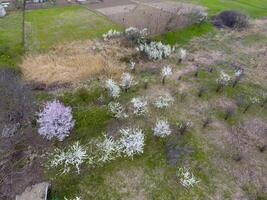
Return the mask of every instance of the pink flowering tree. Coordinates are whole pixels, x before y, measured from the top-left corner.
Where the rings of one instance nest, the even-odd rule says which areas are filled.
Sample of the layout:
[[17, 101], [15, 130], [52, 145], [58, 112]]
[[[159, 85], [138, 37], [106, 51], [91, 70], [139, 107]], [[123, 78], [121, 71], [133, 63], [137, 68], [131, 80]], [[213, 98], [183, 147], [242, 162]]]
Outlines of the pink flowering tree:
[[74, 126], [74, 122], [72, 114], [72, 110], [71, 107], [67, 107], [65, 106], [57, 100], [52, 100], [54, 101], [47, 101], [43, 109], [38, 113], [38, 119], [37, 121], [39, 125], [38, 133], [49, 140], [50, 140], [55, 137], [56, 138], [61, 141], [67, 136], [68, 136], [71, 130]]

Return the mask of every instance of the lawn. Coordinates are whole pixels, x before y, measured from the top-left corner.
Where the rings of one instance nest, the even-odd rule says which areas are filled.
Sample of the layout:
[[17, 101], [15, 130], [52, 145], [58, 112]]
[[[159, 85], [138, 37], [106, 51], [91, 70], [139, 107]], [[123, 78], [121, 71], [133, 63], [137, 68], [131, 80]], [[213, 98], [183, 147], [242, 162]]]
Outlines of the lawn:
[[36, 50], [43, 50], [49, 48], [58, 43], [63, 42], [75, 40], [80, 40], [97, 37], [101, 35], [105, 32], [112, 28], [116, 28], [119, 29], [120, 27], [101, 15], [99, 15], [83, 7], [76, 5], [72, 6], [44, 9], [27, 11], [26, 15], [27, 49], [31, 51]]
[[155, 39], [161, 41], [161, 42], [173, 45], [177, 43], [180, 45], [184, 45], [188, 43], [193, 37], [198, 37], [204, 34], [213, 30], [213, 26], [209, 23], [202, 23], [204, 24], [196, 25], [192, 25], [188, 27], [181, 29], [179, 28], [173, 31], [168, 32], [159, 36], [155, 37]]
[[21, 56], [22, 50], [21, 44], [22, 40], [22, 35], [21, 28], [22, 16], [21, 12], [11, 12], [4, 18], [0, 18], [0, 66], [8, 66], [13, 67], [19, 59], [20, 54]]
[[[209, 10], [210, 15], [212, 15], [217, 13], [223, 10], [231, 9], [235, 9], [243, 12], [249, 15], [254, 18], [262, 17], [267, 16], [267, 0], [252, 0], [254, 1], [248, 0], [222, 0], [190, 0], [191, 2], [199, 4], [204, 6], [208, 8]], [[177, 0], [180, 1], [184, 1], [182, 0]]]

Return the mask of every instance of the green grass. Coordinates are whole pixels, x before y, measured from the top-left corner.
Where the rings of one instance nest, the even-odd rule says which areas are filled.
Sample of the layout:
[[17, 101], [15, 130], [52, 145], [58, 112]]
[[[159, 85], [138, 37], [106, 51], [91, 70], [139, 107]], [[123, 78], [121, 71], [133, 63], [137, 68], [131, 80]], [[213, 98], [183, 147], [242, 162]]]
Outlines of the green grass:
[[[190, 2], [196, 3], [204, 6], [208, 8], [209, 10], [209, 14], [212, 15], [217, 13], [223, 10], [226, 10], [233, 9], [241, 11], [249, 15], [254, 18], [263, 17], [263, 16], [267, 16], [267, 0], [252, 0], [254, 1], [248, 0], [200, 0], [191, 0]], [[176, 1], [181, 1], [186, 2], [183, 0], [178, 0]]]
[[172, 45], [176, 44], [183, 45], [187, 44], [191, 39], [195, 37], [199, 37], [208, 32], [212, 31], [213, 29], [212, 25], [209, 23], [202, 23], [204, 24], [196, 25], [192, 25], [188, 27], [181, 29], [177, 29], [173, 31], [168, 32], [162, 35], [156, 37], [155, 39], [164, 43]]
[[27, 11], [26, 16], [27, 47], [29, 51], [38, 50], [43, 50], [51, 47], [58, 43], [62, 42], [66, 42], [74, 40], [82, 40], [96, 37], [100, 36], [105, 32], [111, 28], [120, 29], [120, 26], [116, 25], [109, 20], [103, 16], [95, 13], [83, 7], [76, 5], [73, 6], [57, 7], [46, 9], [35, 10]]
[[22, 45], [21, 47], [22, 39], [21, 25], [22, 20], [22, 16], [21, 12], [10, 12], [6, 17], [2, 18], [0, 18], [0, 68], [1, 66], [10, 67], [14, 67], [19, 60], [19, 58], [22, 52]]

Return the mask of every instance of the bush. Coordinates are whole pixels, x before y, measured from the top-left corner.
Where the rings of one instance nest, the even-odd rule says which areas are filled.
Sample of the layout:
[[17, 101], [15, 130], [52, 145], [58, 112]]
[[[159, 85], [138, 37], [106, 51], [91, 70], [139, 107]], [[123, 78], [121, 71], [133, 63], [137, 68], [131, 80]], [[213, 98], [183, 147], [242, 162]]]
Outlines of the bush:
[[238, 28], [236, 29], [244, 28], [248, 27], [249, 23], [249, 17], [244, 14], [237, 11], [231, 10], [227, 11], [223, 11], [217, 15], [213, 16], [211, 19], [213, 25], [219, 28], [223, 28], [227, 27], [232, 28]]
[[52, 101], [50, 101], [46, 103], [44, 108], [38, 114], [38, 120], [37, 120], [40, 126], [38, 130], [39, 134], [50, 140], [54, 137], [55, 137], [61, 141], [67, 136], [69, 135], [70, 131], [74, 126], [74, 121], [72, 115], [72, 111], [71, 107], [65, 107], [63, 104], [56, 100]]

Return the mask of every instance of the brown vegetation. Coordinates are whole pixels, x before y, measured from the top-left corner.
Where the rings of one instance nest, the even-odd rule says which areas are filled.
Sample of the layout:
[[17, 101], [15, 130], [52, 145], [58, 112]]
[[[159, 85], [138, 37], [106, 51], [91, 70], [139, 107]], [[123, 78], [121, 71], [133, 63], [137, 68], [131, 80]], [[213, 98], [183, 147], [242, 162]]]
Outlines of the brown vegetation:
[[25, 57], [20, 67], [24, 78], [29, 81], [39, 82], [49, 84], [56, 83], [75, 82], [84, 81], [89, 79], [110, 76], [115, 77], [120, 77], [126, 64], [119, 61], [121, 57], [131, 50], [119, 46], [120, 41], [101, 42], [101, 41], [89, 41], [72, 42], [72, 43], [58, 45], [52, 50], [46, 53], [36, 54], [30, 54]]

